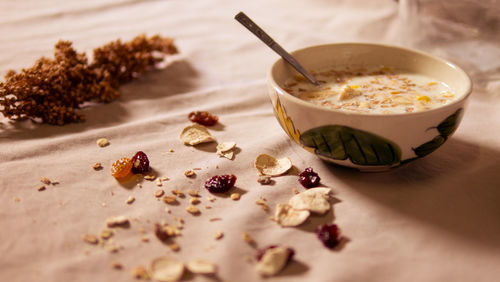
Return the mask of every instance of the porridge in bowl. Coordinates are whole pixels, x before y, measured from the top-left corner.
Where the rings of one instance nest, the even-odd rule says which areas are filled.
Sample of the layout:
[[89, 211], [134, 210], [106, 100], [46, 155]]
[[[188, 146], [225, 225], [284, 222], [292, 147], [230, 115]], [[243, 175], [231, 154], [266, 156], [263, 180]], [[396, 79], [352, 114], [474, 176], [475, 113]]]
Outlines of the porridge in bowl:
[[329, 68], [312, 72], [321, 84], [318, 86], [311, 84], [301, 75], [295, 76], [286, 81], [284, 89], [291, 94], [301, 99], [326, 108], [357, 113], [386, 114], [418, 112], [435, 108], [445, 105], [454, 100], [455, 95], [447, 84], [422, 74], [411, 73], [383, 66], [370, 68]]

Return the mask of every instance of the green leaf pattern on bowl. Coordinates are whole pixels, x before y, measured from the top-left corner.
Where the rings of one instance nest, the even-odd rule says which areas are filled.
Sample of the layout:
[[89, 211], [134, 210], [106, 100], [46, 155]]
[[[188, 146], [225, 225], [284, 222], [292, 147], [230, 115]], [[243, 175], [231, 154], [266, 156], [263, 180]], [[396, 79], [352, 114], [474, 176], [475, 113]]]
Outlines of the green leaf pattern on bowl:
[[339, 160], [344, 160], [349, 159], [353, 164], [374, 166], [377, 165], [393, 165], [399, 163], [401, 159], [401, 150], [399, 146], [391, 141], [366, 131], [340, 125], [327, 125], [311, 129], [301, 134], [300, 139], [302, 145], [314, 149], [315, 153], [324, 157]]
[[421, 145], [416, 148], [412, 148], [415, 154], [419, 157], [423, 157], [431, 153], [441, 146], [447, 139], [450, 135], [454, 133], [458, 126], [458, 122], [464, 109], [460, 108], [453, 114], [449, 116], [439, 124], [436, 128], [440, 134], [435, 137], [431, 140]]

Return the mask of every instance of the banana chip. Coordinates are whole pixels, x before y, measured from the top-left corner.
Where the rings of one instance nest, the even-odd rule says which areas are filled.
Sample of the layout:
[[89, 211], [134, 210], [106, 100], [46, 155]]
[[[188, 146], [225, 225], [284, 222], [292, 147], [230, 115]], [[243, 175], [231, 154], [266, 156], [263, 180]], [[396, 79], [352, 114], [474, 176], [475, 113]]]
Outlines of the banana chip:
[[216, 139], [210, 134], [205, 126], [195, 123], [193, 123], [193, 124], [184, 128], [181, 133], [180, 136], [181, 141], [186, 145], [196, 145], [202, 143], [206, 143], [216, 141]]
[[254, 165], [258, 171], [260, 175], [274, 176], [278, 176], [283, 174], [292, 168], [292, 163], [290, 159], [286, 157], [279, 159], [267, 154], [260, 154], [256, 159]]
[[216, 152], [219, 156], [224, 157], [228, 159], [232, 160], [234, 155], [233, 149], [236, 147], [236, 143], [232, 141], [230, 142], [223, 142], [218, 144], [216, 148], [217, 150], [217, 152]]
[[293, 209], [291, 205], [287, 204], [277, 204], [274, 219], [280, 225], [284, 227], [294, 227], [300, 225], [306, 221], [310, 214], [309, 210], [297, 210]]
[[328, 188], [318, 187], [320, 188], [312, 188], [295, 195], [289, 200], [289, 204], [293, 209], [298, 210], [307, 210], [313, 213], [322, 214], [326, 213], [330, 208], [329, 195], [332, 189]]
[[184, 272], [184, 264], [172, 258], [164, 257], [160, 257], [151, 261], [149, 270], [151, 278], [154, 280], [164, 282], [172, 282], [180, 280]]
[[278, 274], [282, 270], [283, 270], [287, 263], [290, 257], [290, 250], [285, 247], [275, 247], [277, 248], [272, 248], [266, 251], [260, 260], [256, 265], [256, 271], [259, 275], [267, 277], [272, 276]]

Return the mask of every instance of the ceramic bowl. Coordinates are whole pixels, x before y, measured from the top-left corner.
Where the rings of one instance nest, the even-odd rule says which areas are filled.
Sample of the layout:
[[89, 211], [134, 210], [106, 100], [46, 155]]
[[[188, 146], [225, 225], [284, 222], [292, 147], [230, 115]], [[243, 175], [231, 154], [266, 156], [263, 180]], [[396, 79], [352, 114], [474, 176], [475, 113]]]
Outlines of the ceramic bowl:
[[462, 118], [467, 101], [472, 89], [471, 79], [462, 69], [447, 61], [419, 51], [388, 45], [361, 43], [341, 43], [308, 47], [291, 53], [307, 70], [315, 70], [343, 66], [352, 68], [376, 66], [384, 66], [414, 73], [422, 74], [447, 84], [456, 96], [451, 103], [429, 110], [409, 113], [381, 114], [361, 114], [326, 108], [302, 100], [288, 93], [283, 89], [286, 80], [299, 74], [282, 59], [277, 60], [272, 66], [267, 75], [269, 93], [277, 120], [288, 136], [294, 141], [308, 151], [327, 161], [365, 171], [386, 170], [428, 155], [440, 147], [455, 132]]

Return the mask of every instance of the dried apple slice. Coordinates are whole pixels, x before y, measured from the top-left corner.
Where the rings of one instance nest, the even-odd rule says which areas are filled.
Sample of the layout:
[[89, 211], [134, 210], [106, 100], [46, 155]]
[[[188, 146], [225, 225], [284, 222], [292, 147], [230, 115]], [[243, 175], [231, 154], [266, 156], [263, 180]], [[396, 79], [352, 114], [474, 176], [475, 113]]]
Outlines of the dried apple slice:
[[320, 188], [312, 188], [295, 195], [289, 200], [289, 204], [296, 210], [307, 210], [313, 213], [322, 214], [326, 213], [330, 208], [329, 195], [332, 189], [328, 188], [318, 187]]
[[267, 154], [260, 154], [256, 159], [254, 163], [255, 168], [257, 169], [260, 175], [274, 176], [278, 176], [284, 174], [291, 169], [292, 163], [290, 159], [286, 157], [279, 159]]
[[184, 128], [181, 133], [180, 136], [181, 141], [186, 145], [194, 145], [216, 141], [216, 139], [210, 134], [205, 126], [195, 123], [193, 123], [193, 124]]
[[300, 225], [306, 221], [310, 214], [309, 210], [297, 210], [293, 209], [291, 205], [287, 204], [277, 204], [274, 219], [280, 225], [284, 227], [294, 227]]

